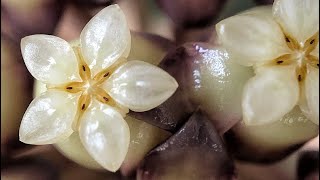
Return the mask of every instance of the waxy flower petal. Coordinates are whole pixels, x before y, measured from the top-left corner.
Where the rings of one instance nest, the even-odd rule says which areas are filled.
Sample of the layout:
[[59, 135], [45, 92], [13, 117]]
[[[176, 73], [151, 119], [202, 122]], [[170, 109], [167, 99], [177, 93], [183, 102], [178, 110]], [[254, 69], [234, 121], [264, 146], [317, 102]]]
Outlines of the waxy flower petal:
[[73, 132], [71, 127], [76, 115], [77, 103], [79, 96], [76, 94], [70, 94], [63, 91], [49, 90], [38, 97], [32, 101], [25, 113], [22, 120], [20, 127], [19, 133], [20, 141], [29, 144], [49, 144], [56, 143], [58, 140], [69, 137]]
[[223, 45], [227, 50], [230, 55], [231, 59], [235, 60], [239, 63], [246, 66], [251, 66], [256, 63], [260, 64], [278, 57], [289, 52], [289, 48], [286, 48], [286, 43], [283, 35], [280, 28], [277, 24], [272, 18], [262, 15], [265, 13], [247, 12], [227, 19], [223, 20], [216, 25], [218, 36]]
[[309, 66], [308, 69], [308, 70], [305, 83], [305, 95], [309, 112], [307, 115], [309, 115], [308, 117], [315, 123], [319, 125], [319, 69]]
[[103, 87], [109, 92], [111, 97], [115, 99], [118, 103], [134, 111], [140, 112], [149, 110], [161, 104], [167, 99], [174, 93], [178, 86], [178, 85], [174, 78], [167, 73], [161, 69], [155, 66], [145, 62], [139, 61], [130, 61], [118, 68], [111, 76], [108, 80], [104, 82]]
[[109, 170], [114, 172], [119, 169], [127, 153], [130, 141], [130, 133], [128, 125], [121, 115], [113, 108], [107, 105], [105, 105], [94, 100], [90, 106], [84, 113], [80, 120], [81, 120], [80, 128], [79, 133], [81, 141], [88, 152], [97, 162], [105, 168]]
[[151, 109], [159, 105], [171, 96], [177, 88], [177, 83], [170, 75], [163, 70], [150, 64], [138, 61], [126, 61], [131, 47], [130, 31], [123, 13], [118, 5], [112, 5], [105, 8], [92, 18], [82, 31], [79, 41], [70, 45], [65, 41], [56, 37], [45, 35], [35, 35], [24, 38], [21, 44], [25, 62], [29, 70], [35, 78], [45, 84], [47, 92], [34, 100], [25, 114], [20, 130], [20, 138], [22, 142], [33, 144], [51, 144], [70, 136], [73, 131], [77, 132], [84, 147], [99, 165], [110, 171], [117, 171], [126, 157], [130, 140], [130, 134], [128, 125], [124, 118], [130, 109], [138, 111], [143, 111]]
[[281, 68], [271, 68], [260, 70], [258, 74], [249, 80], [244, 88], [244, 94], [242, 103], [243, 111], [243, 120], [247, 123], [252, 125], [256, 125], [270, 123], [279, 120], [297, 104], [299, 97], [299, 85], [295, 77], [294, 68], [292, 67], [283, 67]]
[[69, 43], [62, 39], [54, 36], [48, 35], [32, 35], [26, 37], [21, 40], [21, 49], [23, 58], [26, 65], [30, 73], [38, 80], [43, 82], [47, 84], [62, 84], [67, 83], [73, 81], [80, 81], [81, 79], [79, 75], [77, 60], [72, 48]]
[[121, 10], [118, 5], [112, 5], [105, 8], [92, 18], [84, 28], [80, 36], [81, 51], [82, 51], [85, 61], [90, 68], [92, 75], [96, 74], [100, 71], [108, 67], [120, 58], [122, 57], [126, 58], [128, 56], [131, 46], [131, 40], [130, 31], [127, 24], [125, 16]]
[[[235, 16], [228, 18], [217, 24], [217, 32], [221, 42], [225, 46], [232, 60], [246, 66], [253, 66], [256, 76], [249, 80], [244, 90], [243, 101], [242, 105], [244, 120], [247, 124], [264, 124], [279, 120], [287, 113], [290, 112], [295, 105], [299, 105], [304, 115], [318, 125], [319, 119], [319, 92], [319, 20], [319, 0], [275, 0], [271, 12], [269, 7], [261, 7], [252, 9]], [[272, 87], [276, 87], [281, 90], [274, 91]], [[274, 72], [265, 70], [271, 68]]]
[[286, 33], [287, 33], [294, 38], [296, 38], [300, 43], [304, 43], [304, 41], [314, 35], [319, 29], [319, 0], [275, 0], [273, 7], [273, 14], [275, 18], [280, 24]]

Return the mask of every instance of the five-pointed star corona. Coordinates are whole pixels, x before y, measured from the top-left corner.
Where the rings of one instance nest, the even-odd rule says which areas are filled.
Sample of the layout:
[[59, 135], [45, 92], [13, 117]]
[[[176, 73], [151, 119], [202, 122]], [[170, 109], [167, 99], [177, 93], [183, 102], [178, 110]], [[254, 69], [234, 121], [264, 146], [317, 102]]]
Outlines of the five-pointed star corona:
[[267, 123], [271, 123], [280, 119], [298, 105], [306, 117], [316, 124], [319, 124], [319, 0], [275, 0], [272, 8], [270, 7], [259, 7], [231, 17], [221, 21], [216, 26], [219, 39], [222, 44], [226, 49], [232, 60], [245, 66], [253, 66], [256, 75], [249, 80], [244, 88], [244, 93], [242, 99], [243, 119], [246, 124], [253, 125], [258, 125]]
[[79, 43], [71, 44], [57, 37], [48, 35], [33, 35], [23, 38], [21, 42], [22, 55], [29, 72], [39, 81], [46, 84], [47, 90], [31, 102], [23, 117], [19, 132], [20, 140], [25, 143], [38, 145], [55, 143], [70, 136], [74, 131], [78, 131], [82, 143], [90, 155], [102, 166], [108, 170], [115, 171], [119, 169], [127, 153], [130, 140], [130, 131], [124, 117], [129, 110], [140, 112], [149, 110], [159, 105], [169, 98], [176, 91], [178, 85], [174, 78], [161, 69], [145, 62], [133, 60], [127, 61], [131, 46], [131, 36], [125, 17], [118, 5], [111, 5], [102, 10], [90, 20], [81, 33]]

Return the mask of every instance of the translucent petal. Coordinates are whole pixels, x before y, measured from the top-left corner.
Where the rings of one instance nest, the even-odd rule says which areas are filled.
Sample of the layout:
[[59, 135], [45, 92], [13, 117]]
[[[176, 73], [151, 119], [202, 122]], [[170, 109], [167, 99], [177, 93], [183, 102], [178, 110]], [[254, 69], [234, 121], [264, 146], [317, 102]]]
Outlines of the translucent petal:
[[319, 58], [319, 42], [316, 47], [311, 53], [312, 55], [318, 58]]
[[306, 99], [310, 114], [308, 115], [310, 116], [307, 115], [314, 123], [319, 124], [319, 69], [315, 68], [311, 66], [308, 66], [308, 70], [305, 81], [305, 95]]
[[21, 41], [21, 47], [22, 55], [24, 59], [26, 66], [32, 75], [38, 80], [43, 82], [47, 84], [62, 84], [73, 81], [80, 81], [81, 79], [79, 75], [78, 64], [77, 60], [72, 48], [67, 42], [60, 38], [54, 36], [46, 35], [33, 35], [25, 37]]
[[33, 92], [33, 98], [40, 96], [40, 95], [48, 90], [46, 84], [43, 83], [37, 80], [34, 81]]
[[149, 110], [159, 105], [165, 101], [174, 93], [178, 86], [178, 85], [174, 78], [170, 76], [167, 72], [153, 65], [140, 61], [130, 61], [118, 68], [111, 76], [108, 80], [103, 83], [103, 88], [107, 90], [112, 98], [120, 104], [127, 107], [132, 110], [140, 112]]
[[94, 75], [113, 64], [117, 60], [121, 57], [127, 57], [129, 53], [131, 44], [131, 40], [130, 33], [126, 20], [125, 16], [121, 10], [118, 5], [110, 5], [102, 10], [90, 20], [81, 33], [80, 38], [81, 49], [86, 62], [92, 70], [92, 74]]
[[273, 7], [273, 15], [275, 18], [283, 28], [285, 32], [289, 34], [296, 39], [301, 43], [302, 43], [315, 34], [319, 29], [319, 0], [275, 0]]
[[244, 93], [242, 102], [243, 114], [243, 120], [249, 125], [258, 125], [270, 123], [276, 121], [280, 119], [291, 110], [297, 104], [299, 97], [299, 85], [297, 80], [295, 77], [295, 73], [294, 69], [291, 65], [290, 67], [280, 67], [266, 68], [262, 70], [260, 69], [259, 73], [248, 81], [244, 88]]
[[271, 60], [289, 52], [289, 50], [285, 42], [283, 33], [278, 25], [272, 18], [265, 15], [268, 10], [264, 10], [260, 13], [254, 12], [249, 11], [226, 19], [219, 22], [216, 26], [218, 37], [223, 46], [226, 48], [230, 56], [230, 58], [243, 65], [250, 66], [257, 63], [263, 63], [269, 60]]
[[34, 99], [29, 106], [24, 115], [21, 123], [19, 133], [20, 141], [29, 144], [35, 144], [39, 145], [44, 144], [50, 144], [54, 143], [71, 135], [73, 131], [72, 132], [71, 126], [76, 114], [77, 108], [77, 102], [80, 95], [72, 94], [61, 91], [51, 90], [44, 93], [40, 96]]
[[306, 118], [311, 119], [310, 116], [311, 118], [310, 114], [310, 110], [307, 103], [305, 90], [305, 83], [304, 83], [300, 90], [301, 90], [300, 93], [299, 103], [299, 107], [303, 114]]
[[78, 132], [73, 132], [68, 138], [62, 141], [60, 141], [54, 144], [54, 145], [60, 153], [61, 153], [66, 157], [81, 165], [82, 166], [92, 169], [97, 169], [101, 170], [104, 169], [103, 167], [96, 162], [86, 150], [83, 145], [80, 139], [79, 134]]
[[81, 118], [80, 128], [79, 133], [81, 141], [88, 152], [99, 164], [108, 170], [114, 172], [118, 170], [124, 160], [127, 153], [130, 141], [130, 133], [128, 125], [120, 114], [113, 108], [107, 105], [101, 103], [97, 101], [93, 101]]
[[310, 109], [308, 103], [306, 95], [307, 95], [306, 90], [306, 82], [305, 80], [303, 85], [302, 83], [303, 87], [302, 85], [301, 89], [299, 103], [299, 107], [303, 114], [307, 119], [308, 120], [310, 120], [316, 124], [318, 124], [318, 122], [317, 122], [315, 117], [314, 116], [314, 115]]

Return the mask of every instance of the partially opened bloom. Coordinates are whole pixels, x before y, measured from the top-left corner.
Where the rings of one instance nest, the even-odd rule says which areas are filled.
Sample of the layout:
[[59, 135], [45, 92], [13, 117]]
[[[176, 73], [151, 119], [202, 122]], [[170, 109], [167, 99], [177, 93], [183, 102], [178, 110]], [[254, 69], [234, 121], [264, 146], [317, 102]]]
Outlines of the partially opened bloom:
[[115, 171], [119, 168], [127, 153], [130, 139], [130, 134], [128, 126], [124, 118], [129, 109], [140, 112], [149, 110], [161, 104], [173, 94], [178, 86], [176, 81], [168, 73], [157, 67], [142, 61], [126, 61], [131, 45], [130, 34], [124, 14], [116, 4], [105, 8], [89, 21], [81, 33], [80, 42], [72, 45], [58, 37], [46, 35], [34, 35], [23, 38], [21, 42], [22, 54], [26, 65], [31, 74], [38, 80], [46, 84], [48, 90], [33, 100], [26, 111], [21, 123], [19, 135], [22, 142], [41, 145], [55, 143], [68, 137], [75, 131], [79, 131], [81, 141], [88, 152], [100, 165], [111, 171]]
[[270, 7], [262, 7], [254, 9], [226, 19], [217, 24], [217, 31], [220, 41], [227, 50], [230, 56], [230, 58], [245, 66], [253, 66], [256, 75], [248, 81], [245, 87], [242, 101], [243, 119], [247, 124], [261, 124], [270, 123], [281, 119], [285, 114], [289, 112], [298, 104], [307, 118], [319, 125], [319, 15], [319, 0], [275, 0], [272, 8]]

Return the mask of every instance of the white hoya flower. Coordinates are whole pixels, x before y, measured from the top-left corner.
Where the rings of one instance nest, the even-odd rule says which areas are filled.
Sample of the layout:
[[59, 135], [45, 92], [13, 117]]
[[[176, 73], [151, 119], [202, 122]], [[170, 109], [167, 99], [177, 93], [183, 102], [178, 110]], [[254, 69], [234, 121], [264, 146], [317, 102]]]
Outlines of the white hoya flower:
[[226, 19], [218, 23], [216, 27], [219, 39], [230, 55], [230, 58], [245, 66], [253, 66], [256, 75], [249, 80], [245, 86], [242, 100], [243, 118], [244, 122], [250, 125], [256, 125], [274, 122], [278, 120], [293, 109], [298, 104], [307, 118], [319, 125], [319, 15], [319, 0], [275, 0], [272, 8], [270, 7], [260, 7]]
[[174, 93], [178, 85], [174, 78], [160, 68], [141, 61], [126, 61], [131, 47], [131, 37], [124, 14], [116, 4], [105, 8], [90, 20], [81, 33], [79, 44], [73, 46], [58, 37], [46, 35], [34, 35], [23, 38], [21, 42], [22, 54], [27, 68], [34, 77], [47, 85], [47, 91], [32, 101], [25, 113], [22, 120], [19, 133], [20, 140], [25, 143], [39, 145], [55, 143], [70, 136], [73, 131], [78, 131], [81, 141], [88, 152], [99, 164], [108, 170], [115, 171], [119, 169], [127, 153], [130, 140], [130, 134], [128, 125], [124, 118], [129, 109], [140, 112], [149, 110], [161, 104]]

